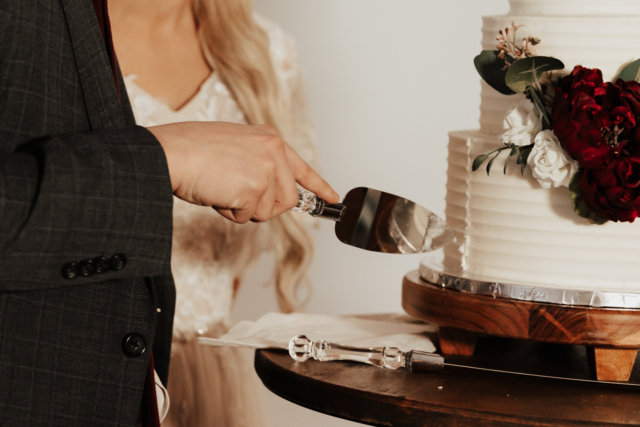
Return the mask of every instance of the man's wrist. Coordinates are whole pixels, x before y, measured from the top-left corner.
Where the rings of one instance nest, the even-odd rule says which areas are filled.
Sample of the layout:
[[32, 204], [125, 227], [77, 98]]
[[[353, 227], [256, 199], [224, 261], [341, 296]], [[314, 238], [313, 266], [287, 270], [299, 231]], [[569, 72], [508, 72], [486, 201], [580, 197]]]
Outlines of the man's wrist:
[[157, 139], [164, 151], [166, 159], [173, 192], [175, 192], [179, 187], [181, 172], [181, 167], [178, 156], [175, 152], [175, 145], [172, 139], [171, 125], [160, 125], [156, 126], [152, 126], [145, 128]]

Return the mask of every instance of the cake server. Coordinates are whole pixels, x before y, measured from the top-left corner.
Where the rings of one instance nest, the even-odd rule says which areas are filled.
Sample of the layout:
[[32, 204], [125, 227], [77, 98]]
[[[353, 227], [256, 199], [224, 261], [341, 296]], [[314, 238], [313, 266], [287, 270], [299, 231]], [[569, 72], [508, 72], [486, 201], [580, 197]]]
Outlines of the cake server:
[[295, 335], [289, 343], [289, 355], [296, 361], [302, 362], [312, 359], [323, 362], [332, 361], [350, 361], [373, 365], [382, 368], [394, 370], [401, 368], [414, 372], [439, 372], [448, 367], [515, 375], [519, 375], [558, 380], [565, 380], [599, 384], [611, 384], [636, 387], [640, 386], [636, 381], [623, 382], [603, 381], [577, 377], [541, 374], [529, 372], [488, 368], [470, 364], [446, 362], [444, 357], [436, 353], [413, 350], [404, 352], [395, 347], [362, 348], [346, 346], [321, 340], [313, 341], [303, 335]]
[[433, 251], [455, 241], [453, 233], [443, 220], [427, 209], [407, 199], [367, 187], [359, 187], [349, 191], [341, 203], [329, 204], [309, 191], [298, 188], [299, 200], [298, 205], [291, 210], [298, 212], [307, 212], [313, 216], [336, 221], [335, 233], [339, 240], [346, 244], [367, 250], [386, 253], [414, 254]]

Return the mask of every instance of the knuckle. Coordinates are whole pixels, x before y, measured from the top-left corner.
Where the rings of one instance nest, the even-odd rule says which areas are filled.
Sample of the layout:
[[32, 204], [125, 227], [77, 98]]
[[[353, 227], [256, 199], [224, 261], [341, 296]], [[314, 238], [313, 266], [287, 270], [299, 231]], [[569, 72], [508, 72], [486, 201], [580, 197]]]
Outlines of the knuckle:
[[275, 136], [270, 136], [265, 142], [269, 149], [275, 151], [279, 151], [284, 150], [284, 141], [277, 136], [273, 135]]
[[271, 126], [267, 124], [261, 124], [256, 126], [260, 128], [264, 131], [272, 135], [277, 136], [277, 132], [274, 127]]
[[256, 195], [261, 195], [265, 193], [268, 187], [268, 183], [263, 179], [253, 178], [255, 179], [250, 179], [247, 183], [248, 190], [251, 194]]
[[254, 222], [263, 222], [267, 221], [271, 219], [267, 209], [263, 208], [264, 209], [258, 209], [254, 214], [252, 220]]

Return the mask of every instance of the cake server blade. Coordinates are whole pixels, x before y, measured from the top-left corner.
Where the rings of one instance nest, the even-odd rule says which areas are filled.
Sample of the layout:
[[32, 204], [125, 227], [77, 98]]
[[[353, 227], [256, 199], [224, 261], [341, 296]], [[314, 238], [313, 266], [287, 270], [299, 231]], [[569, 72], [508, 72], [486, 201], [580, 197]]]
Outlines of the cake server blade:
[[387, 253], [408, 254], [431, 252], [455, 241], [452, 231], [442, 219], [427, 209], [405, 198], [370, 188], [359, 187], [349, 190], [342, 203], [328, 204], [314, 194], [303, 189], [299, 189], [299, 204], [291, 210], [302, 212], [308, 212], [313, 216], [336, 221], [335, 234], [341, 242], [352, 246], [371, 251]]
[[456, 364], [442, 361], [442, 362], [433, 361], [425, 362], [422, 358], [427, 357], [432, 358], [440, 356], [436, 354], [420, 352], [411, 350], [409, 363], [411, 367], [405, 367], [412, 372], [437, 372], [442, 370], [446, 367], [495, 373], [539, 378], [557, 380], [564, 380], [588, 383], [600, 384], [606, 384], [640, 387], [640, 384], [631, 381], [625, 382], [606, 381], [586, 378], [580, 378], [568, 376], [562, 376], [539, 374], [528, 372], [523, 372], [512, 370], [506, 370], [487, 368], [471, 365]]

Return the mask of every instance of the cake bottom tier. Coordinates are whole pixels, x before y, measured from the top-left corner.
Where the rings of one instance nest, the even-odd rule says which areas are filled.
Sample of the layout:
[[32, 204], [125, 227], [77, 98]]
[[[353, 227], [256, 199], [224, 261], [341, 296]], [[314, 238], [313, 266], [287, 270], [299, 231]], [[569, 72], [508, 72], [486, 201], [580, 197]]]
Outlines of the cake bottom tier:
[[514, 158], [504, 176], [503, 167], [506, 151], [495, 161], [489, 177], [484, 168], [472, 173], [471, 165], [476, 156], [490, 151], [501, 145], [497, 137], [476, 131], [450, 132], [446, 205], [446, 220], [458, 240], [444, 249], [444, 268], [446, 273], [480, 280], [554, 288], [640, 293], [640, 220], [633, 223], [607, 223], [603, 225], [593, 225], [573, 212], [567, 187], [543, 189], [527, 169], [523, 177]]

